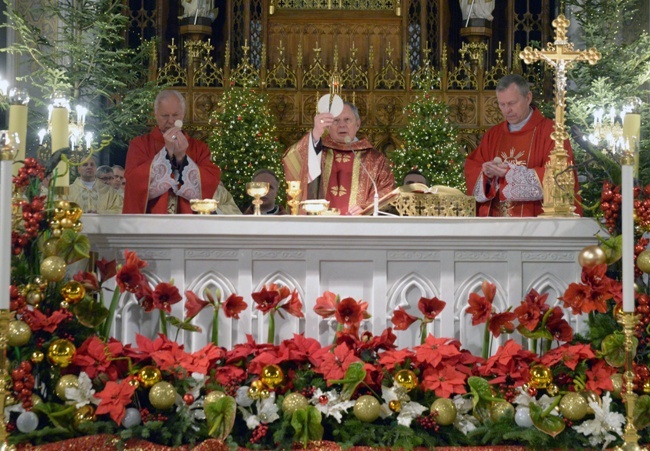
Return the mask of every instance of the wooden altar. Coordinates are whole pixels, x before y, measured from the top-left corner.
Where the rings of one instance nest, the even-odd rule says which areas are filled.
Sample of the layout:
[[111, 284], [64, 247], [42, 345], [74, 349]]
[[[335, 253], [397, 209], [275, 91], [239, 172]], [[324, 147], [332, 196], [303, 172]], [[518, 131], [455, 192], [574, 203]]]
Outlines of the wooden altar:
[[[246, 340], [247, 333], [263, 341], [266, 336], [266, 318], [252, 308], [251, 293], [258, 291], [266, 284], [276, 282], [297, 290], [303, 303], [304, 318], [276, 318], [276, 342], [292, 337], [292, 333], [304, 333], [325, 343], [331, 342], [336, 324], [327, 324], [313, 310], [316, 299], [326, 291], [368, 302], [371, 316], [361, 327], [378, 334], [391, 324], [392, 312], [400, 305], [418, 317], [417, 304], [420, 297], [437, 297], [448, 304], [429, 328], [434, 335], [459, 338], [464, 347], [480, 355], [483, 327], [472, 327], [470, 316], [465, 314], [469, 293], [479, 292], [484, 279], [497, 285], [497, 293], [494, 304], [499, 312], [518, 305], [530, 289], [549, 294], [549, 304], [554, 305], [570, 283], [579, 280], [581, 270], [576, 261], [577, 254], [584, 246], [596, 243], [595, 235], [601, 230], [594, 220], [586, 218], [528, 219], [510, 218], [342, 217], [285, 216], [281, 217], [223, 216], [83, 215], [84, 231], [100, 257], [122, 259], [124, 249], [134, 250], [150, 264], [145, 270], [152, 283], [172, 279], [181, 292], [192, 290], [201, 296], [205, 289], [220, 289], [224, 299], [233, 292], [242, 296], [249, 305], [238, 321], [222, 319], [219, 343], [229, 348]], [[136, 333], [155, 336], [158, 319], [143, 312], [132, 295], [127, 293], [121, 298], [113, 334], [125, 342], [133, 342]], [[203, 333], [180, 332], [179, 340], [190, 350], [198, 350], [209, 341], [212, 317], [206, 308], [195, 320]], [[417, 328], [397, 332], [399, 348], [417, 344]], [[569, 321], [576, 332], [580, 332], [582, 324], [567, 311]], [[183, 318], [184, 308], [182, 302], [173, 306], [173, 315]]]

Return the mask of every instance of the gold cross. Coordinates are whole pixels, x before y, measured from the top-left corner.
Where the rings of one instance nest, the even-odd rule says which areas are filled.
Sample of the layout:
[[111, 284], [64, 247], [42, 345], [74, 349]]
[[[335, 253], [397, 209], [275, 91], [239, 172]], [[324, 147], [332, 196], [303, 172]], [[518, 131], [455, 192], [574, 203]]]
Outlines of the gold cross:
[[543, 183], [543, 191], [544, 195], [542, 216], [574, 216], [574, 175], [568, 164], [568, 153], [564, 148], [563, 143], [569, 136], [565, 129], [565, 98], [567, 78], [565, 73], [579, 61], [585, 61], [593, 65], [601, 58], [601, 54], [594, 48], [581, 51], [574, 50], [573, 44], [569, 43], [566, 35], [570, 22], [562, 13], [551, 23], [555, 30], [555, 42], [547, 44], [546, 50], [534, 49], [528, 45], [518, 56], [527, 64], [542, 60], [555, 69], [555, 122], [554, 131], [550, 136], [556, 144], [547, 162]]

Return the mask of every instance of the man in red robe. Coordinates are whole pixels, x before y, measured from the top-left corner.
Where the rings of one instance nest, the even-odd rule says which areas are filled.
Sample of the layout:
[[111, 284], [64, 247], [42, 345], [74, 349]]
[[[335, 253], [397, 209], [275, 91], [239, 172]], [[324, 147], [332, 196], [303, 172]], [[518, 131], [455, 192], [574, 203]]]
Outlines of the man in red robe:
[[[484, 134], [478, 147], [467, 157], [464, 170], [466, 179], [467, 193], [475, 197], [477, 202], [477, 216], [535, 217], [542, 213], [544, 168], [556, 143], [551, 138], [554, 128], [554, 122], [544, 117], [537, 108], [531, 106], [532, 96], [528, 82], [521, 76], [513, 74], [502, 78], [497, 85], [496, 90], [497, 101], [505, 121], [491, 128]], [[566, 139], [564, 146], [569, 156], [569, 164], [573, 164], [573, 155], [570, 143]], [[574, 173], [576, 194], [578, 189], [577, 178]], [[575, 212], [582, 212], [578, 204]]]
[[[302, 182], [302, 200], [311, 199], [327, 199], [330, 203], [330, 208], [338, 208], [341, 214], [354, 214], [373, 203], [376, 189], [380, 198], [394, 189], [395, 181], [387, 157], [373, 147], [367, 139], [358, 139], [356, 135], [361, 125], [358, 109], [352, 104], [345, 101], [342, 113], [335, 117], [329, 112], [316, 114], [313, 129], [298, 142], [289, 147], [285, 153], [283, 159], [286, 180], [290, 181], [297, 180]], [[328, 134], [323, 136], [327, 129]]]
[[211, 154], [206, 144], [192, 138], [181, 129], [185, 110], [185, 102], [183, 97], [178, 91], [166, 90], [160, 93], [155, 100], [154, 111], [157, 124], [150, 133], [133, 139], [129, 145], [124, 176], [126, 180], [124, 195], [123, 213], [152, 213], [156, 214], [177, 213], [192, 213], [190, 206], [190, 199], [212, 198], [220, 180], [220, 170], [211, 160]]

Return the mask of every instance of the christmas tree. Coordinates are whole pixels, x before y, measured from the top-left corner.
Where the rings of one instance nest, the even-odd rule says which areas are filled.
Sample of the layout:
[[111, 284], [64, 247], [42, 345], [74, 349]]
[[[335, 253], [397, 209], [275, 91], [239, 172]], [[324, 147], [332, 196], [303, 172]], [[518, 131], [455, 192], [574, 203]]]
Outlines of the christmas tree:
[[276, 203], [281, 204], [284, 191], [284, 174], [281, 160], [282, 154], [276, 134], [276, 127], [268, 105], [267, 97], [248, 88], [233, 87], [224, 94], [211, 118], [212, 133], [208, 140], [214, 162], [221, 168], [221, 179], [242, 211], [252, 201], [246, 192], [246, 184], [257, 170], [264, 168], [271, 169], [278, 177], [280, 189]]
[[427, 178], [430, 186], [437, 185], [443, 185], [465, 190], [465, 182], [463, 172], [463, 164], [465, 157], [457, 140], [457, 131], [450, 121], [448, 107], [427, 93], [415, 99], [405, 110], [408, 119], [408, 125], [400, 132], [400, 137], [403, 141], [402, 146], [391, 153], [390, 157], [394, 165], [393, 171], [398, 184], [410, 170], [417, 169]]

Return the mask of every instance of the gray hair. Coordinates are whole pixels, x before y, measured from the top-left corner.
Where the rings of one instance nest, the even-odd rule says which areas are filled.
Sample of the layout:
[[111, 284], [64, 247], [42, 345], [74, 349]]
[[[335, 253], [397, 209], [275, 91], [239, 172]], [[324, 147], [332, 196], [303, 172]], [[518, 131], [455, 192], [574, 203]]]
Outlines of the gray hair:
[[97, 167], [96, 176], [100, 177], [106, 174], [115, 175], [113, 174], [113, 170], [110, 166], [104, 165]]
[[514, 84], [516, 85], [521, 95], [525, 98], [530, 92], [530, 86], [529, 82], [520, 75], [516, 74], [510, 74], [501, 78], [498, 83], [496, 87], [496, 91], [500, 92], [504, 91]]
[[116, 169], [124, 171], [124, 167], [123, 167], [119, 165], [114, 165], [113, 164], [112, 169]]
[[179, 101], [181, 105], [183, 113], [185, 113], [185, 106], [186, 108], [185, 100], [182, 94], [175, 90], [162, 90], [157, 96], [154, 103], [154, 113], [157, 113], [160, 102], [167, 99], [172, 97], [176, 97]]
[[347, 105], [352, 111], [356, 119], [360, 121], [360, 117], [358, 109], [355, 105], [347, 101], [344, 101], [344, 105]]

